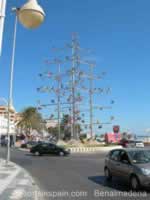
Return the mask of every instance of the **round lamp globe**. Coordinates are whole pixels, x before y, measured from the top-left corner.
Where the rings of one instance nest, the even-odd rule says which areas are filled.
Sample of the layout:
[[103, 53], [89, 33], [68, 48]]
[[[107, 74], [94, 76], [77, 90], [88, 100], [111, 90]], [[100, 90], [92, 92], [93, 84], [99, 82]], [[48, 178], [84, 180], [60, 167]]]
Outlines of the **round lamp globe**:
[[27, 28], [32, 29], [36, 28], [41, 25], [44, 20], [45, 16], [44, 10], [42, 8], [37, 2], [36, 0], [30, 0], [20, 8], [17, 14], [18, 14], [18, 18], [20, 22], [23, 26]]

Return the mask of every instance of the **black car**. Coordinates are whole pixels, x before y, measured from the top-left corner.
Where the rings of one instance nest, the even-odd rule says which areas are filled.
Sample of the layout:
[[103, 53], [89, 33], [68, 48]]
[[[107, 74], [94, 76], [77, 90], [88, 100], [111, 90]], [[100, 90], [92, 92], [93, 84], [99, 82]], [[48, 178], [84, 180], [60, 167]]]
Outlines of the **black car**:
[[56, 155], [65, 156], [70, 154], [70, 151], [65, 149], [66, 148], [61, 147], [51, 143], [40, 143], [34, 146], [30, 149], [30, 153], [37, 155], [39, 155], [40, 156], [45, 154], [45, 155], [49, 154]]

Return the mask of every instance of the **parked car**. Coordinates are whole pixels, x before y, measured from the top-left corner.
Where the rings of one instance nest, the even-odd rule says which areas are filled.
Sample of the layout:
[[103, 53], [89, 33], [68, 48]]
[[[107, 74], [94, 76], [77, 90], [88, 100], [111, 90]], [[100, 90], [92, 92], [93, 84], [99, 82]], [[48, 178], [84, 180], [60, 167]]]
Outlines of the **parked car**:
[[[0, 139], [0, 145], [3, 147], [7, 147], [8, 143], [8, 137], [6, 135], [2, 135]], [[10, 135], [10, 147], [14, 146], [14, 140], [12, 135]]]
[[46, 143], [42, 142], [44, 143], [40, 143], [34, 146], [30, 149], [30, 152], [33, 154], [37, 155], [41, 156], [39, 155], [50, 154], [64, 156], [69, 155], [70, 153], [70, 151], [62, 147], [56, 145], [52, 143]]
[[121, 145], [125, 148], [143, 148], [144, 147], [144, 143], [142, 141], [136, 140], [128, 140], [124, 139], [120, 141], [120, 145]]
[[144, 148], [144, 142], [139, 140], [137, 140], [134, 142], [135, 146], [135, 147], [140, 148]]
[[132, 190], [139, 190], [142, 186], [149, 187], [150, 189], [150, 149], [143, 149], [145, 148], [140, 149], [134, 148], [130, 148], [132, 149], [117, 149], [110, 151], [105, 160], [105, 165], [104, 170], [106, 179], [109, 181], [111, 180], [113, 176], [119, 177], [119, 178], [127, 180]]
[[4, 137], [5, 138], [1, 138], [1, 145], [2, 147], [6, 147], [8, 142], [6, 138]]

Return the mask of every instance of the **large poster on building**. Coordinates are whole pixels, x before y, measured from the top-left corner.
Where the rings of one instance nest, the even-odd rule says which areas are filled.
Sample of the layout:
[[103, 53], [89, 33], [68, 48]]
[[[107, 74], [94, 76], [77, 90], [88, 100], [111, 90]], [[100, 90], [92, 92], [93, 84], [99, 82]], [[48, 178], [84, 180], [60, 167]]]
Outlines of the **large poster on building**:
[[113, 132], [115, 133], [119, 133], [120, 131], [120, 126], [119, 125], [115, 125], [114, 127], [113, 125]]
[[112, 132], [110, 133], [106, 133], [105, 135], [105, 139], [107, 143], [119, 143], [121, 139], [121, 134], [120, 133], [116, 133]]

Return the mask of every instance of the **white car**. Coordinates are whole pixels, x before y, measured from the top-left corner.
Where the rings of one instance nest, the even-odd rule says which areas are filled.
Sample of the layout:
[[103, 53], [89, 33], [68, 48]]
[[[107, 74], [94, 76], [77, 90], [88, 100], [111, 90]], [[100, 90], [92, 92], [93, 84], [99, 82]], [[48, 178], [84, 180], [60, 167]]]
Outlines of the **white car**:
[[136, 141], [135, 144], [135, 146], [140, 148], [144, 148], [144, 143], [141, 141]]
[[130, 140], [132, 141], [128, 141], [128, 143], [126, 145], [127, 148], [136, 148], [134, 147], [139, 148], [144, 148], [144, 143], [141, 141], [137, 140], [133, 141], [135, 140]]

